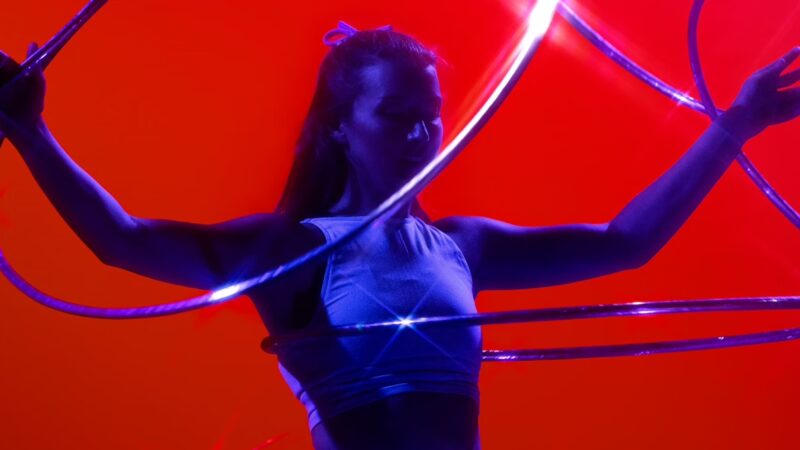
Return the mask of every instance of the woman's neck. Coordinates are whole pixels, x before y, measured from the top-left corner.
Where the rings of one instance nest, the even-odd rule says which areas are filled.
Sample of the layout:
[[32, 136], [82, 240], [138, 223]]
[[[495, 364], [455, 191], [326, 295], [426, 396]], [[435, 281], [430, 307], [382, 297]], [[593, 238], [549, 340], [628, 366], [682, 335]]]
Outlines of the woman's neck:
[[[341, 197], [334, 204], [330, 209], [331, 215], [344, 216], [362, 216], [367, 215], [375, 209], [393, 193], [391, 192], [387, 193], [373, 185], [368, 187], [366, 182], [355, 180], [349, 176]], [[411, 216], [411, 205], [413, 199], [398, 207], [396, 212], [391, 214], [391, 218], [400, 219]]]

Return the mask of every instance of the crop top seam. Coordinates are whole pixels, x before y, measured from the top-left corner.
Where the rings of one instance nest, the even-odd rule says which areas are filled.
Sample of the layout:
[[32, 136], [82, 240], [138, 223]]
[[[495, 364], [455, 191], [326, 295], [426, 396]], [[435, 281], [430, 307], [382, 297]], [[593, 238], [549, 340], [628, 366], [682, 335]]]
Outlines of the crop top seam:
[[460, 264], [467, 274], [469, 278], [471, 288], [474, 287], [474, 282], [471, 270], [461, 249], [459, 245], [455, 241], [455, 240], [446, 233], [433, 226], [430, 226], [442, 235], [451, 243], [455, 250], [455, 252]]
[[[336, 253], [331, 253], [326, 259], [326, 267], [324, 272], [321, 290], [319, 294], [324, 303], [324, 300], [327, 296], [332, 276], [333, 260]], [[332, 242], [333, 238], [332, 236], [326, 228], [316, 224], [313, 219], [306, 219], [300, 223], [309, 223], [322, 232], [326, 240], [326, 244]]]
[[[437, 233], [443, 236], [452, 246], [459, 264], [466, 273], [468, 277], [470, 286], [474, 289], [474, 281], [471, 269], [468, 264], [463, 252], [460, 247], [453, 238], [443, 231], [434, 226], [429, 224], [424, 224], [433, 229]], [[320, 298], [325, 299], [327, 296], [332, 277], [333, 263], [336, 253], [334, 252], [327, 257], [325, 270], [320, 294]], [[301, 223], [309, 223], [322, 232], [326, 240], [326, 244], [332, 242], [334, 238], [326, 227], [319, 225], [315, 222], [315, 218], [310, 218], [302, 221]], [[338, 219], [362, 220], [360, 218], [343, 217]]]

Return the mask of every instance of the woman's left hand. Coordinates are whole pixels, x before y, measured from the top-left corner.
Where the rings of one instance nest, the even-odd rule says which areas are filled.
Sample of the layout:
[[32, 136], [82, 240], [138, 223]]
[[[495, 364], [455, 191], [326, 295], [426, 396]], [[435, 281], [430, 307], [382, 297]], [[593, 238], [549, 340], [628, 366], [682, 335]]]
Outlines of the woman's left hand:
[[753, 74], [744, 84], [732, 106], [723, 115], [734, 121], [735, 130], [729, 130], [738, 134], [742, 141], [752, 138], [771, 125], [782, 123], [793, 119], [800, 115], [800, 87], [786, 89], [800, 80], [800, 68], [782, 75], [783, 71], [800, 55], [800, 47], [795, 47], [782, 58]]
[[[35, 67], [27, 74], [20, 74], [20, 64], [2, 52], [0, 52], [0, 132], [10, 135], [22, 129], [34, 128], [40, 120], [44, 105], [46, 87], [41, 67]], [[28, 49], [27, 55], [31, 56], [39, 47], [33, 42]]]

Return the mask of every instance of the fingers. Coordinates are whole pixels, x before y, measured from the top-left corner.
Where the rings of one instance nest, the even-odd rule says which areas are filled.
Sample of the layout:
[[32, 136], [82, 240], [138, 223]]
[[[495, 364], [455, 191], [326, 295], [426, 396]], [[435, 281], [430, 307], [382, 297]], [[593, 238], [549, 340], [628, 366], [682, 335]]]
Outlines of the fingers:
[[800, 69], [797, 69], [781, 76], [778, 81], [778, 88], [784, 88], [792, 85], [798, 81], [800, 81]]
[[[27, 73], [34, 74], [38, 77], [42, 76], [42, 72], [43, 72], [41, 64], [34, 63], [29, 69]], [[27, 57], [29, 58], [34, 55], [34, 53], [40, 48], [36, 42], [31, 42], [28, 47], [27, 52]]]
[[788, 121], [800, 116], [800, 88], [793, 88], [781, 92], [781, 97], [778, 109], [778, 116], [777, 118], [779, 122]]
[[38, 49], [39, 48], [37, 43], [35, 42], [31, 42], [28, 47], [26, 54], [27, 58], [33, 55]]
[[[12, 89], [11, 84], [22, 81], [24, 79], [32, 79], [38, 85], [43, 85], [44, 81], [44, 77], [40, 66], [36, 65], [32, 66], [25, 74], [20, 74], [20, 64], [5, 53], [0, 52], [0, 90], [4, 90], [7, 88]], [[27, 48], [27, 55], [30, 56], [39, 49], [38, 44], [33, 41]]]
[[0, 52], [0, 73], [12, 72], [18, 70], [19, 65], [13, 59], [3, 52]]
[[1, 86], [14, 77], [18, 73], [20, 68], [19, 63], [5, 53], [0, 52], [0, 86]]
[[[17, 73], [19, 69], [20, 65], [5, 53], [0, 52], [0, 79], [5, 79]], [[26, 53], [26, 58], [31, 56], [40, 48], [36, 42], [31, 42], [28, 47]], [[31, 72], [36, 72], [41, 71], [40, 67], [36, 66]]]
[[8, 81], [14, 77], [18, 70], [18, 64], [10, 57], [4, 53], [0, 51], [0, 88], [2, 88]]
[[785, 55], [765, 68], [762, 72], [768, 75], [777, 76], [790, 65], [791, 65], [798, 56], [800, 56], [800, 46], [792, 49]]
[[782, 99], [788, 101], [796, 103], [800, 103], [800, 87], [796, 87], [782, 91], [779, 93]]

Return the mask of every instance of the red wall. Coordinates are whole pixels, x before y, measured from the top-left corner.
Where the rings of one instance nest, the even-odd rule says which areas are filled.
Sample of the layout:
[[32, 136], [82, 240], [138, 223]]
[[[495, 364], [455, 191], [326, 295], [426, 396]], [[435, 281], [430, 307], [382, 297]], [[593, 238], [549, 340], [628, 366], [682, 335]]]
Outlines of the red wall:
[[[519, 29], [527, 0], [492, 0], [372, 2], [361, 0], [287, 2], [183, 0], [111, 1], [63, 52], [48, 71], [47, 121], [68, 152], [132, 214], [208, 224], [274, 208], [325, 48], [319, 40], [340, 18], [365, 29], [390, 23], [437, 49], [450, 65], [439, 70], [446, 98], [444, 112], [449, 131], [474, 101], [475, 90]], [[274, 358], [258, 350], [265, 330], [245, 298], [215, 308], [152, 320], [101, 321], [68, 316], [39, 306], [0, 279], [0, 362], [0, 433], [3, 449], [251, 449], [275, 437], [267, 449], [310, 449], [304, 411], [281, 381]], [[703, 115], [677, 107], [606, 60], [560, 18], [512, 96], [469, 149], [422, 195], [431, 215], [478, 214], [527, 225], [609, 221], [624, 205], [675, 162], [708, 125]], [[482, 437], [486, 449], [678, 448], [705, 449], [795, 448], [800, 396], [798, 342], [744, 348], [631, 358], [485, 365], [482, 374]], [[800, 235], [758, 192], [738, 167], [732, 167], [679, 233], [650, 263], [641, 269], [571, 285], [527, 291], [482, 293], [477, 302], [480, 311], [635, 301], [800, 293]], [[201, 293], [104, 267], [73, 234], [41, 193], [15, 150], [6, 143], [0, 154], [0, 246], [20, 274], [51, 295], [95, 305], [120, 306], [163, 303]], [[758, 1], [709, 1], [701, 22], [700, 41], [707, 76], [719, 106], [728, 106], [747, 76], [800, 42], [800, 10], [795, 0]], [[601, 344], [713, 336], [798, 326], [800, 315], [786, 311], [598, 320], [589, 322], [485, 328], [487, 348]], [[572, 2], [585, 18], [646, 67], [678, 87], [694, 94], [685, 41], [690, 1], [581, 0]], [[45, 41], [82, 6], [82, 0], [6, 0], [1, 8], [0, 47], [20, 59], [29, 40]], [[800, 206], [799, 121], [770, 129], [745, 148], [758, 167], [791, 202]]]

